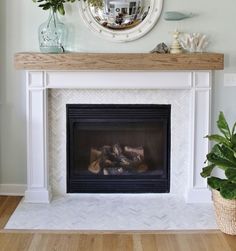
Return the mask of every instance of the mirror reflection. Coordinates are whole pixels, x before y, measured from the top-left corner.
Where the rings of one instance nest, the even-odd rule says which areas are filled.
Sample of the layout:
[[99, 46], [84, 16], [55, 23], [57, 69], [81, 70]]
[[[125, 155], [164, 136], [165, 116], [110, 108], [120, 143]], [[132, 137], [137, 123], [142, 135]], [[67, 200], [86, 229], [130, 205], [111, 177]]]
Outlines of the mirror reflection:
[[144, 20], [148, 14], [150, 10], [150, 4], [151, 0], [104, 0], [104, 3], [102, 7], [96, 7], [90, 6], [90, 11], [93, 17], [96, 21], [98, 23], [102, 26], [108, 29], [113, 30], [124, 30], [133, 28], [140, 24]]

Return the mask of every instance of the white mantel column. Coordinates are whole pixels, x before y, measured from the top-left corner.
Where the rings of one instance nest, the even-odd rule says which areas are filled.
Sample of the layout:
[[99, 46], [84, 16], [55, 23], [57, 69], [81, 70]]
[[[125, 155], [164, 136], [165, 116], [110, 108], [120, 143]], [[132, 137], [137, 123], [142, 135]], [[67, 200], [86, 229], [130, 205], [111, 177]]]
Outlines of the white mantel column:
[[27, 157], [27, 189], [25, 193], [25, 202], [49, 203], [51, 199], [51, 192], [48, 179], [47, 150], [47, 127], [47, 89], [45, 88], [44, 73], [42, 72], [27, 72], [27, 84], [26, 88], [27, 92]]
[[207, 185], [207, 180], [201, 177], [200, 174], [204, 165], [204, 162], [206, 158], [206, 155], [209, 151], [209, 141], [203, 137], [210, 134], [211, 108], [211, 96], [212, 76], [212, 72], [205, 72], [193, 72], [192, 86], [191, 93], [191, 101], [192, 105], [190, 108], [191, 113], [190, 128], [191, 150], [190, 158], [191, 157], [190, 163], [191, 167], [189, 171], [188, 188], [186, 196], [186, 201], [190, 203], [198, 203], [211, 202], [211, 193]]

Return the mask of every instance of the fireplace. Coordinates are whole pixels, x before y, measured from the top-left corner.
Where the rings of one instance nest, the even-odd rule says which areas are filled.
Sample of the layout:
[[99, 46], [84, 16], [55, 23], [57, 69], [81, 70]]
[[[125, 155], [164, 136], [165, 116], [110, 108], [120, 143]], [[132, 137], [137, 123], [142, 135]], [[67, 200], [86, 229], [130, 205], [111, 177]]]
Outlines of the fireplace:
[[[209, 143], [202, 136], [209, 134], [211, 86], [212, 75], [210, 71], [195, 71], [194, 69], [206, 61], [202, 60], [196, 64], [190, 63], [191, 71], [174, 71], [166, 65], [166, 71], [149, 71], [150, 64], [144, 63], [143, 71], [135, 71], [128, 68], [126, 71], [112, 70], [106, 71], [107, 69], [96, 71], [89, 68], [84, 71], [78, 68], [73, 71], [69, 71], [63, 62], [61, 70], [49, 71], [48, 67], [37, 70], [26, 70], [27, 96], [27, 189], [25, 193], [25, 201], [32, 203], [50, 203], [52, 196], [67, 196], [67, 165], [66, 142], [66, 104], [154, 104], [171, 104], [171, 145], [170, 192], [155, 196], [162, 197], [177, 196], [183, 198], [189, 203], [210, 202], [211, 194], [204, 179], [199, 175], [206, 154], [209, 150]], [[173, 63], [177, 67], [182, 64], [176, 63], [179, 58]], [[97, 67], [90, 58], [90, 65]], [[208, 64], [215, 68], [215, 64], [208, 61]], [[141, 147], [140, 143], [133, 147]], [[25, 55], [28, 60], [33, 58]], [[73, 62], [78, 62], [71, 56]], [[203, 58], [210, 58], [206, 54]], [[109, 66], [116, 65], [109, 62]]]
[[168, 193], [170, 189], [170, 119], [171, 105], [141, 105], [137, 104], [133, 105], [123, 104], [92, 104], [67, 104], [67, 193]]

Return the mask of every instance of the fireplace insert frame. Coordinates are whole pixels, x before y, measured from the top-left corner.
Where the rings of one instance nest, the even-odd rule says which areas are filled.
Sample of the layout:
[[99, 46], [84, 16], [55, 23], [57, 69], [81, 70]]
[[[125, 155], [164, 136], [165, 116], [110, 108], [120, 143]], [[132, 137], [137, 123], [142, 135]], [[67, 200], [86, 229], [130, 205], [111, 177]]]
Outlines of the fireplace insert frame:
[[[67, 130], [67, 193], [169, 193], [170, 189], [170, 171], [171, 127], [171, 105], [166, 105], [132, 104], [66, 104]], [[164, 178], [157, 175], [110, 175], [106, 176], [96, 175], [74, 175], [72, 171], [73, 165], [73, 151], [71, 151], [72, 147], [72, 133], [74, 124], [80, 122], [86, 123], [97, 122], [102, 123], [106, 121], [124, 123], [131, 122], [136, 123], [140, 121], [145, 122], [155, 123], [159, 121], [164, 121], [166, 128], [166, 145], [165, 153], [166, 155], [164, 171], [165, 171]]]

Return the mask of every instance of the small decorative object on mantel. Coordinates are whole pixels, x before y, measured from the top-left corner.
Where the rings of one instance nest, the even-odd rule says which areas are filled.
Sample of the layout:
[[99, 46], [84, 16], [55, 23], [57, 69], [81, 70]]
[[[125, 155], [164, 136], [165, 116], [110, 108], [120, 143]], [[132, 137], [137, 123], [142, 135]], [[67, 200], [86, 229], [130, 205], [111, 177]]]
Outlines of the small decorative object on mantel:
[[[216, 220], [219, 227], [221, 231], [227, 234], [236, 235], [236, 121], [231, 131], [225, 118], [223, 113], [221, 112], [218, 119], [217, 124], [218, 128], [222, 135], [215, 134], [206, 136], [209, 140], [216, 142], [216, 143], [211, 150], [207, 155], [207, 161], [209, 162], [207, 166], [203, 168], [201, 175], [202, 177], [207, 178], [208, 185], [212, 188], [213, 199], [216, 215]], [[217, 168], [215, 167], [219, 168], [225, 172], [225, 178], [221, 179], [212, 175], [213, 169]]]
[[191, 52], [203, 52], [206, 47], [208, 46], [209, 42], [206, 35], [205, 34], [195, 33], [189, 33], [191, 34], [185, 33], [184, 35], [180, 37], [180, 43], [181, 45], [186, 51]]
[[150, 53], [157, 53], [164, 54], [169, 53], [169, 49], [167, 45], [166, 44], [162, 42], [163, 43], [159, 43]]
[[[193, 13], [191, 13], [187, 14], [175, 11], [168, 11], [164, 13], [164, 19], [167, 21], [180, 21], [189, 18], [193, 17]], [[182, 47], [179, 41], [179, 38], [180, 32], [176, 29], [174, 33], [173, 34], [173, 41], [171, 45], [170, 52], [172, 54], [179, 54], [183, 52], [182, 49]]]
[[178, 54], [182, 53], [182, 47], [180, 43], [179, 42], [179, 38], [180, 32], [176, 30], [173, 34], [173, 39], [170, 49], [170, 53], [173, 54]]

